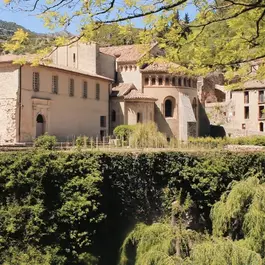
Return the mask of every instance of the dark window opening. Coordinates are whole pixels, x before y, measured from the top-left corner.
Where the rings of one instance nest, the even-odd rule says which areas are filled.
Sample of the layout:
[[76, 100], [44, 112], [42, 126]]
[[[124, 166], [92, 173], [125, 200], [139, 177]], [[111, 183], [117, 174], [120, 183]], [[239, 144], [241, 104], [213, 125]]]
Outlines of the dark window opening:
[[137, 123], [141, 123], [142, 121], [142, 114], [138, 112], [137, 115]]
[[106, 131], [104, 130], [100, 130], [100, 139], [102, 142], [103, 138], [104, 137], [106, 136]]
[[73, 53], [73, 63], [77, 62], [76, 61], [76, 55], [77, 54]]
[[112, 110], [111, 117], [112, 122], [115, 122], [116, 120], [116, 111], [114, 110]]
[[169, 99], [168, 98], [165, 102], [165, 117], [171, 117], [173, 116], [173, 112], [172, 108], [173, 106], [171, 105], [173, 105], [171, 100]]
[[83, 86], [83, 98], [87, 98], [87, 81], [84, 81]]
[[153, 77], [151, 81], [152, 85], [155, 85], [156, 83], [156, 79]]
[[38, 122], [36, 123], [44, 123], [44, 120], [42, 115], [40, 113], [37, 117], [36, 121]]
[[149, 78], [145, 78], [145, 85], [149, 85]]
[[174, 76], [172, 79], [172, 85], [175, 86], [176, 84], [176, 80]]
[[181, 86], [181, 78], [178, 78], [178, 85]]
[[265, 113], [264, 106], [259, 106], [259, 117], [260, 119], [264, 119], [265, 117]]
[[259, 125], [259, 130], [263, 132], [264, 130], [264, 125], [262, 121]]
[[100, 116], [100, 127], [106, 127], [106, 116]]
[[244, 107], [244, 119], [249, 119], [249, 107]]
[[165, 78], [165, 85], [167, 85], [168, 87], [169, 83], [169, 78]]
[[247, 91], [248, 92], [244, 92], [244, 103], [247, 104], [249, 103], [249, 92]]
[[160, 78], [158, 80], [159, 85], [162, 85], [163, 84], [163, 80], [164, 79]]
[[246, 124], [244, 122], [242, 125], [242, 129], [246, 129]]
[[187, 81], [185, 77], [184, 79], [184, 85], [186, 88], [187, 85]]

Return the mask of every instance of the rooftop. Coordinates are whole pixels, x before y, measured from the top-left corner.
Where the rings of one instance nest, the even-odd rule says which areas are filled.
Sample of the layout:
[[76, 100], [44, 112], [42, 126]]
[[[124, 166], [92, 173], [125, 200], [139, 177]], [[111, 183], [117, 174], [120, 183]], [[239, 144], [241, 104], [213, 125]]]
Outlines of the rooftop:
[[155, 44], [151, 46], [152, 45], [137, 44], [133, 44], [135, 45], [124, 45], [118, 46], [102, 47], [100, 48], [100, 52], [117, 57], [117, 61], [120, 62], [135, 62], [139, 60], [142, 56], [152, 48], [156, 45]]
[[153, 62], [153, 63], [149, 65], [140, 71], [143, 72], [161, 72], [166, 73], [170, 71], [175, 71], [181, 66], [179, 65], [174, 63], [168, 62]]

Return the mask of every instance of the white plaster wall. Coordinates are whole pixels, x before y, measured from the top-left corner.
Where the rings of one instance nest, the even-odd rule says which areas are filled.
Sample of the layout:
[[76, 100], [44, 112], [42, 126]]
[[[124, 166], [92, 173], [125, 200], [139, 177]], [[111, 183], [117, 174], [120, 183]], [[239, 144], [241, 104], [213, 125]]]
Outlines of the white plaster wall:
[[116, 65], [116, 61], [115, 57], [103, 53], [99, 53], [98, 55], [98, 59], [97, 63], [99, 71], [98, 72], [99, 75], [105, 76], [114, 80], [115, 79]]
[[[121, 71], [119, 66], [118, 68], [119, 70], [118, 75], [118, 79], [119, 83], [133, 83], [138, 90], [141, 91], [142, 91], [142, 75], [140, 72], [139, 66], [137, 66], [133, 64], [128, 64], [127, 66], [127, 70], [126, 71], [124, 66], [122, 69], [124, 69]], [[129, 65], [134, 66], [137, 68], [132, 67], [132, 70], [129, 69]]]
[[[45, 67], [36, 67], [24, 66], [22, 69], [22, 127], [21, 129], [22, 141], [30, 141], [35, 137], [36, 131], [36, 118], [39, 112], [45, 117], [45, 126], [49, 134], [57, 136], [59, 140], [69, 140], [80, 135], [84, 135], [96, 137], [100, 134], [100, 130], [108, 131], [109, 101], [109, 82], [98, 78], [87, 77], [83, 75], [75, 74]], [[40, 73], [40, 91], [35, 93], [32, 89], [32, 74], [34, 70]], [[58, 94], [51, 94], [52, 75], [58, 75], [59, 79], [59, 89]], [[69, 97], [68, 91], [69, 87], [69, 78], [74, 78], [75, 82], [75, 93], [74, 97]], [[88, 85], [88, 99], [82, 99], [82, 93], [83, 81], [87, 81]], [[106, 116], [107, 123], [105, 128], [100, 128], [100, 116]], [[97, 82], [100, 84], [100, 100], [95, 99]]]
[[15, 143], [17, 140], [17, 129], [18, 121], [17, 123], [18, 113], [18, 106], [17, 102], [18, 98], [19, 73], [18, 67], [9, 64], [1, 64], [0, 67], [0, 144], [6, 144]]

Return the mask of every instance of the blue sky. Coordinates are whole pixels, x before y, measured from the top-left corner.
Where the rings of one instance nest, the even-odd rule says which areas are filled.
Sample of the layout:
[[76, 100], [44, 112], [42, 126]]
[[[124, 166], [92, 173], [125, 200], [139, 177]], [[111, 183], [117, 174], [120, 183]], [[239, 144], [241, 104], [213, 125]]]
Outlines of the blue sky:
[[[23, 12], [13, 12], [5, 8], [1, 0], [0, 1], [0, 19], [3, 20], [10, 22], [14, 22], [32, 31], [40, 33], [44, 33], [51, 32], [51, 30], [46, 29], [43, 25], [42, 21], [38, 18], [34, 16], [31, 14]], [[191, 19], [193, 19], [196, 13], [196, 10], [194, 6], [189, 5], [182, 13], [184, 14], [185, 12], [189, 13]], [[74, 22], [69, 29], [72, 33], [76, 33], [76, 31], [78, 27], [78, 22]], [[133, 22], [135, 22], [136, 27], [141, 27], [141, 22], [142, 21], [138, 20]]]

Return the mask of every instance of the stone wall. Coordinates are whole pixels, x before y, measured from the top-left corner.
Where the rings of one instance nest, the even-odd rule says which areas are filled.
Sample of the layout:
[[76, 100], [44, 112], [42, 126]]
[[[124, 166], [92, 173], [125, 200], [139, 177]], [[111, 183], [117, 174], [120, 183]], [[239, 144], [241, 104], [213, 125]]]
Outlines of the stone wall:
[[18, 132], [17, 128], [18, 124], [18, 103], [17, 105], [19, 82], [18, 84], [19, 76], [19, 71], [18, 67], [10, 65], [2, 64], [0, 66], [0, 81], [1, 79], [0, 86], [0, 144], [11, 144], [16, 143], [18, 136]]

